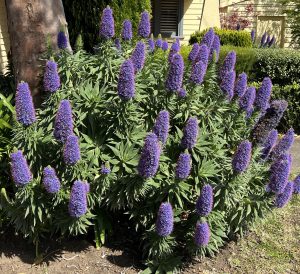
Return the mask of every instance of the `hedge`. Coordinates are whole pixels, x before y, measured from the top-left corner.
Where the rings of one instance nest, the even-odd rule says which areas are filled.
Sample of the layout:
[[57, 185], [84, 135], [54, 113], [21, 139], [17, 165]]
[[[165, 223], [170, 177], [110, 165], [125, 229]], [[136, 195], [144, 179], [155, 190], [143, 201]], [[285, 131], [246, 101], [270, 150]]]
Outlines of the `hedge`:
[[82, 33], [82, 37], [84, 44], [84, 48], [90, 51], [94, 45], [99, 44], [99, 39], [98, 35], [101, 13], [104, 7], [108, 5], [112, 7], [114, 13], [116, 34], [119, 35], [121, 30], [122, 22], [126, 19], [132, 20], [133, 30], [136, 31], [138, 24], [141, 11], [147, 10], [151, 12], [151, 0], [120, 0], [116, 1], [110, 0], [105, 0], [101, 1], [97, 0], [80, 0], [76, 1], [70, 0], [63, 0], [64, 7], [67, 21], [71, 44], [74, 45], [75, 42], [78, 35]]
[[[252, 47], [253, 44], [251, 38], [250, 33], [246, 31], [227, 30], [219, 29], [215, 28], [214, 30], [216, 34], [220, 36], [221, 45], [228, 45], [240, 47]], [[191, 35], [189, 42], [191, 44], [193, 44], [197, 42], [200, 42], [203, 36], [207, 31], [207, 29], [202, 31], [198, 31]]]

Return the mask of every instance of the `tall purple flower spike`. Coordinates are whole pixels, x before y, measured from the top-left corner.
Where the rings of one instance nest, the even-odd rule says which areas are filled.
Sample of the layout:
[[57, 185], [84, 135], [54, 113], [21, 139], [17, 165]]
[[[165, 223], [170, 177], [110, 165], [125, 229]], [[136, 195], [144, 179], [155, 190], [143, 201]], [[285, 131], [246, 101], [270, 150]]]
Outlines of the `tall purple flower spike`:
[[168, 47], [168, 42], [167, 41], [163, 41], [162, 44], [162, 49], [163, 51], [167, 51], [169, 46]]
[[52, 93], [57, 91], [60, 87], [60, 78], [58, 73], [57, 64], [56, 62], [50, 60], [48, 61], [47, 61], [44, 75], [43, 82], [44, 90]]
[[196, 144], [198, 136], [198, 130], [199, 132], [198, 125], [198, 121], [196, 117], [192, 117], [187, 120], [185, 127], [183, 131], [183, 136], [181, 142], [181, 146], [185, 149], [192, 149]]
[[191, 161], [192, 163], [191, 157], [189, 153], [181, 153], [178, 159], [176, 168], [175, 172], [176, 176], [177, 179], [182, 180], [186, 179], [190, 175], [191, 169]]
[[295, 178], [294, 183], [294, 193], [296, 194], [300, 194], [300, 175], [299, 175]]
[[159, 143], [158, 137], [153, 133], [149, 133], [145, 139], [144, 147], [142, 149], [140, 159], [138, 165], [138, 171], [139, 175], [146, 179], [153, 177], [154, 177], [159, 167], [159, 162], [161, 150]]
[[156, 120], [155, 124], [153, 128], [153, 132], [157, 135], [158, 139], [164, 144], [166, 143], [168, 136], [170, 124], [170, 116], [168, 111], [164, 110], [162, 111], [160, 111]]
[[114, 23], [113, 12], [111, 8], [109, 7], [108, 7], [103, 10], [103, 11], [100, 24], [100, 29], [99, 34], [101, 38], [105, 39], [109, 39], [115, 36], [115, 28]]
[[288, 152], [292, 146], [294, 142], [294, 136], [295, 134], [293, 128], [290, 128], [284, 136], [273, 149], [271, 155], [272, 160], [277, 159], [282, 155]]
[[174, 55], [175, 55], [179, 52], [180, 48], [180, 46], [176, 41], [174, 42], [173, 43], [169, 52], [168, 60], [170, 64], [172, 62]]
[[195, 61], [195, 62], [199, 62], [200, 61], [204, 64], [205, 64], [206, 68], [208, 66], [209, 56], [209, 49], [206, 44], [202, 44], [204, 45], [200, 45], [199, 50], [198, 56], [197, 57]]
[[154, 52], [155, 48], [155, 43], [153, 39], [151, 37], [148, 41], [148, 49], [150, 53]]
[[215, 54], [215, 62], [218, 62], [219, 58], [221, 45], [219, 36], [215, 34], [214, 37], [213, 43], [211, 48], [210, 51], [210, 59], [212, 59], [214, 54]]
[[242, 141], [238, 147], [233, 157], [232, 162], [232, 166], [234, 171], [238, 173], [241, 173], [247, 170], [248, 167], [251, 159], [252, 149], [252, 143], [247, 140], [243, 141]]
[[239, 74], [239, 75], [236, 82], [234, 91], [235, 95], [239, 97], [240, 98], [244, 95], [247, 89], [247, 74], [243, 72], [244, 73]]
[[174, 220], [173, 215], [173, 211], [172, 207], [170, 203], [162, 203], [160, 206], [156, 222], [156, 232], [159, 236], [164, 237], [168, 236], [172, 233], [173, 229], [173, 225]]
[[294, 182], [288, 182], [286, 186], [283, 191], [283, 193], [276, 195], [275, 202], [275, 206], [279, 208], [281, 208], [283, 207], [291, 200], [294, 189]]
[[236, 75], [235, 71], [231, 71], [224, 75], [224, 76], [221, 81], [220, 87], [223, 92], [229, 101], [233, 98], [234, 92], [234, 87]]
[[213, 190], [211, 186], [207, 184], [208, 185], [204, 185], [202, 189], [199, 197], [196, 203], [196, 211], [198, 215], [203, 216], [208, 216], [211, 212], [213, 208]]
[[133, 36], [132, 31], [132, 25], [131, 21], [127, 19], [128, 20], [124, 20], [123, 24], [122, 33], [122, 39], [125, 41], [129, 41], [131, 40]]
[[158, 48], [162, 48], [162, 39], [160, 38], [159, 37], [156, 41], [155, 46]]
[[184, 62], [182, 56], [179, 54], [175, 54], [170, 65], [167, 78], [166, 80], [166, 84], [165, 85], [167, 90], [170, 91], [174, 92], [179, 91], [182, 86], [184, 69]]
[[202, 44], [200, 45], [206, 44], [209, 50], [212, 46], [214, 38], [214, 32], [213, 28], [210, 28], [204, 35], [202, 39], [200, 44]]
[[270, 169], [270, 178], [269, 187], [273, 192], [277, 194], [281, 194], [286, 186], [288, 182], [288, 179], [290, 172], [291, 163], [289, 158], [279, 158], [278, 160], [273, 163]]
[[198, 62], [192, 65], [191, 75], [190, 77], [190, 81], [195, 84], [198, 85], [202, 84], [206, 73], [206, 65], [201, 61]]
[[62, 100], [60, 103], [58, 111], [56, 115], [56, 117], [54, 127], [54, 137], [59, 141], [63, 143], [66, 142], [67, 138], [72, 134], [73, 134], [73, 125], [72, 112], [71, 105], [69, 101], [70, 100]]
[[87, 188], [86, 183], [78, 180], [79, 181], [75, 181], [72, 187], [71, 192], [69, 203], [69, 213], [71, 217], [78, 218], [86, 214], [87, 210]]
[[195, 43], [192, 48], [189, 54], [188, 59], [189, 61], [194, 62], [197, 58], [199, 51], [200, 45], [197, 43]]
[[134, 66], [135, 72], [136, 74], [139, 70], [140, 72], [144, 66], [145, 60], [145, 44], [141, 41], [139, 41], [136, 45], [136, 46], [132, 54], [131, 59]]
[[68, 136], [68, 137], [64, 147], [63, 156], [65, 164], [70, 165], [75, 165], [80, 159], [81, 158], [80, 154], [80, 150], [78, 137], [74, 135], [73, 135]]
[[262, 159], [266, 159], [268, 158], [270, 153], [274, 147], [277, 141], [278, 137], [278, 131], [274, 129], [272, 130], [271, 130], [268, 136], [266, 141], [265, 142], [262, 147], [263, 147], [262, 152]]
[[141, 19], [138, 28], [138, 35], [143, 38], [148, 38], [150, 34], [150, 17], [148, 12], [146, 11], [144, 11], [141, 15]]
[[256, 35], [255, 30], [252, 30], [251, 33], [251, 38], [253, 44], [255, 41], [255, 37]]
[[129, 59], [124, 61], [120, 69], [118, 84], [117, 88], [119, 97], [123, 100], [128, 100], [132, 99], [135, 95], [135, 84], [134, 67], [132, 61]]
[[263, 47], [265, 43], [267, 37], [267, 33], [265, 32], [262, 36], [260, 46]]
[[57, 36], [57, 44], [58, 48], [63, 50], [68, 48], [68, 39], [65, 33], [66, 32], [60, 31]]
[[267, 77], [263, 79], [261, 87], [257, 90], [255, 104], [261, 111], [265, 111], [269, 106], [269, 103], [271, 95], [272, 89], [272, 83], [270, 78], [268, 77]]
[[53, 194], [58, 192], [60, 188], [60, 182], [56, 174], [55, 170], [51, 167], [45, 167], [43, 171], [43, 179], [42, 181], [45, 188], [47, 192]]
[[208, 245], [210, 238], [210, 229], [208, 223], [206, 222], [200, 223], [202, 222], [197, 222], [195, 231], [195, 235], [194, 239], [195, 243], [198, 247], [204, 247]]
[[253, 87], [249, 87], [246, 91], [244, 95], [239, 99], [239, 105], [241, 109], [242, 109], [248, 113], [253, 109], [253, 105], [255, 101], [256, 95], [256, 89]]
[[28, 85], [26, 82], [22, 82], [18, 84], [16, 92], [15, 102], [15, 106], [17, 121], [21, 123], [25, 126], [29, 126], [30, 125], [36, 121], [36, 116], [32, 98], [30, 90]]
[[29, 183], [32, 179], [32, 174], [30, 171], [29, 167], [25, 158], [23, 155], [22, 151], [18, 151], [10, 155], [11, 161], [11, 173], [13, 180], [17, 186], [23, 186]]
[[234, 71], [236, 62], [236, 55], [235, 51], [230, 51], [225, 58], [222, 66], [220, 70], [220, 76], [221, 82], [224, 76], [229, 72]]

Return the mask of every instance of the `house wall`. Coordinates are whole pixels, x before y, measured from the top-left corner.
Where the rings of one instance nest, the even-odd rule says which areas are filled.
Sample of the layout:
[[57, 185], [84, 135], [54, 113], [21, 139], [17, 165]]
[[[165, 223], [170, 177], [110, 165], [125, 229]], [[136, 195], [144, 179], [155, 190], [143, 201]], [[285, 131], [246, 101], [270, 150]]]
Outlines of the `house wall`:
[[[291, 42], [291, 30], [287, 21], [286, 15], [284, 14], [283, 9], [287, 9], [277, 0], [253, 0], [241, 1], [223, 0], [220, 5], [221, 9], [221, 12], [225, 11], [225, 14], [229, 14], [236, 9], [238, 9], [240, 15], [248, 19], [252, 23], [248, 28], [249, 32], [253, 29], [256, 30], [257, 36], [257, 42], [259, 42], [264, 32], [266, 32], [271, 35], [275, 35], [277, 40], [276, 39], [276, 44], [281, 47], [289, 47]], [[245, 11], [245, 7], [250, 4], [253, 4], [254, 12], [256, 16], [251, 16]]]
[[[220, 27], [219, 12], [219, 0], [184, 0], [183, 15], [183, 32], [184, 40], [188, 42], [190, 35], [196, 31], [205, 29], [209, 27], [215, 27], [213, 26]], [[201, 21], [201, 26], [200, 24]]]
[[6, 71], [6, 67], [8, 63], [7, 56], [7, 52], [9, 51], [10, 47], [9, 37], [7, 23], [7, 18], [5, 4], [5, 0], [0, 0], [0, 73], [5, 73]]

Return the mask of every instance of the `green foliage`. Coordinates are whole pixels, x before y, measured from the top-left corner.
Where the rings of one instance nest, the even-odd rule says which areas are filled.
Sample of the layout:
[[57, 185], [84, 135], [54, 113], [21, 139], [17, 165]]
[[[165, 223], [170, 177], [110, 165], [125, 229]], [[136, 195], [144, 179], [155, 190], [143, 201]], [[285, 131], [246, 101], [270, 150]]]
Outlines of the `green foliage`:
[[64, 8], [68, 25], [68, 30], [69, 30], [71, 45], [75, 44], [75, 41], [79, 34], [82, 34], [83, 43], [86, 50], [91, 51], [95, 44], [99, 43], [99, 27], [102, 10], [108, 5], [113, 9], [115, 22], [116, 34], [118, 36], [120, 35], [122, 24], [125, 19], [129, 19], [132, 21], [133, 29], [136, 32], [139, 21], [141, 11], [147, 10], [151, 13], [151, 0], [106, 0], [102, 1], [96, 0], [79, 0], [75, 1], [71, 0], [63, 0]]
[[[251, 48], [253, 44], [251, 38], [250, 33], [247, 31], [241, 31], [225, 29], [219, 29], [215, 28], [214, 30], [217, 35], [219, 35], [220, 39], [221, 45], [228, 45], [238, 47], [242, 47]], [[197, 31], [191, 35], [189, 42], [191, 44], [193, 44], [197, 42], [200, 42], [205, 33], [209, 30], [208, 29], [201, 31]]]
[[[12, 141], [15, 148], [22, 150], [30, 165], [34, 178], [32, 182], [22, 188], [15, 187], [13, 183], [4, 185], [1, 206], [17, 231], [37, 243], [40, 237], [51, 234], [66, 235], [86, 234], [90, 228], [94, 228], [97, 248], [108, 238], [108, 232], [121, 231], [124, 218], [136, 231], [138, 240], [142, 243], [144, 258], [149, 260], [149, 271], [160, 273], [169, 272], [178, 267], [181, 256], [203, 255], [216, 253], [226, 240], [238, 233], [242, 235], [249, 225], [271, 207], [273, 197], [265, 191], [269, 165], [260, 161], [260, 148], [255, 148], [248, 171], [239, 175], [233, 172], [231, 164], [232, 156], [236, 148], [242, 140], [248, 139], [258, 114], [255, 112], [252, 119], [246, 120], [236, 101], [228, 102], [219, 88], [217, 76], [217, 65], [213, 62], [209, 65], [203, 85], [195, 86], [190, 83], [190, 64], [186, 65], [183, 87], [187, 90], [187, 98], [179, 98], [176, 93], [168, 93], [165, 89], [165, 81], [168, 70], [168, 53], [159, 49], [153, 54], [147, 54], [146, 62], [143, 70], [136, 75], [136, 97], [128, 102], [121, 101], [117, 93], [117, 85], [119, 69], [124, 60], [130, 56], [133, 47], [124, 43], [121, 47], [127, 49], [120, 53], [115, 48], [111, 40], [97, 46], [97, 54], [92, 55], [81, 50], [72, 55], [67, 52], [52, 56], [58, 63], [62, 86], [55, 94], [48, 95], [41, 107], [37, 112], [38, 122], [26, 128], [16, 123]], [[151, 131], [158, 113], [164, 109], [168, 110], [171, 116], [170, 134], [167, 143], [162, 149], [159, 170], [153, 178], [146, 180], [140, 177], [136, 171], [144, 138]], [[53, 137], [53, 124], [59, 103], [63, 98], [71, 101], [74, 119], [75, 133], [80, 139], [81, 159], [75, 166], [65, 166], [62, 157], [62, 145]], [[209, 223], [211, 230], [211, 238], [208, 247], [197, 248], [194, 243], [194, 230], [196, 224], [200, 219], [195, 210], [195, 203], [204, 184], [210, 184], [214, 189], [214, 211], [205, 220]], [[190, 116], [196, 116], [199, 121], [199, 136], [196, 146], [190, 151], [192, 158], [192, 174], [184, 181], [178, 181], [174, 176], [177, 159], [182, 151], [180, 143], [184, 126]], [[88, 213], [79, 218], [71, 218], [68, 213], [68, 207], [71, 185], [77, 179], [89, 181], [90, 185], [88, 196]], [[159, 206], [164, 201], [171, 202], [174, 212], [174, 230], [170, 237], [161, 239], [155, 232], [155, 223]], [[61, 190], [55, 195], [48, 194], [41, 183], [43, 167], [52, 165], [61, 181]], [[102, 163], [110, 164], [111, 170], [109, 176], [100, 173]]]

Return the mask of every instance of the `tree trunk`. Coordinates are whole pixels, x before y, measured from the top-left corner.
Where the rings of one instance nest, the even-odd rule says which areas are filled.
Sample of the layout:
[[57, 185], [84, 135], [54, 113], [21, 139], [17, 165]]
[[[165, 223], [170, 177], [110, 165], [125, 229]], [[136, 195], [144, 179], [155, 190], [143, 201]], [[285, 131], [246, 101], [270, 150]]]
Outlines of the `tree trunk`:
[[51, 43], [52, 49], [57, 50], [57, 35], [63, 26], [67, 30], [66, 25], [67, 25], [64, 12], [63, 5], [61, 0], [6, 0], [6, 5], [8, 21], [8, 27], [10, 36], [13, 68], [16, 82], [24, 81], [28, 83], [31, 89], [32, 94], [36, 103], [40, 103], [41, 93], [42, 93], [41, 82], [45, 61], [41, 60], [41, 56], [46, 52], [48, 43]]

